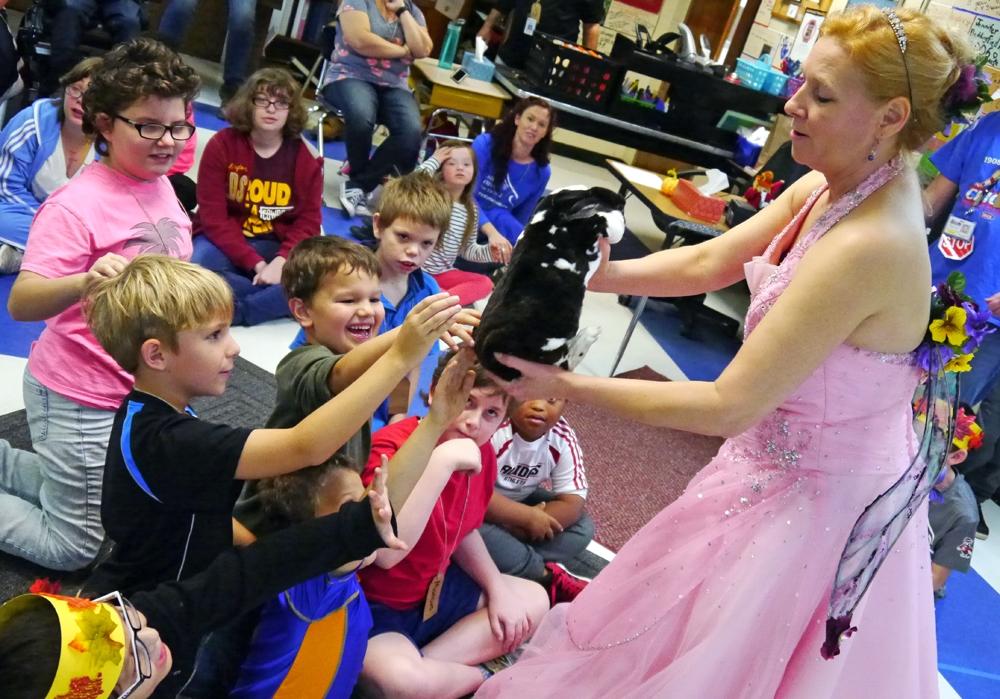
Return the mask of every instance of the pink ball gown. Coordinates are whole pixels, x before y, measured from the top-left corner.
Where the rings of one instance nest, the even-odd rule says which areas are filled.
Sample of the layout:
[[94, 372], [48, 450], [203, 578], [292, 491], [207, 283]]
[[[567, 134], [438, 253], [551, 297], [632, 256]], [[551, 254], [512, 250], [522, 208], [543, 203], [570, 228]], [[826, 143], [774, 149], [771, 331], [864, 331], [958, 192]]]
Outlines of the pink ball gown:
[[[908, 469], [918, 446], [912, 424], [911, 401], [919, 376], [912, 354], [878, 354], [842, 344], [765, 420], [726, 443], [678, 499], [643, 527], [573, 603], [556, 606], [546, 617], [518, 663], [485, 682], [475, 697], [678, 698], [851, 697], [936, 697], [938, 693], [935, 634], [925, 505], [915, 511], [853, 615], [857, 633], [841, 642], [841, 655], [827, 661], [820, 656], [833, 582], [843, 548], [860, 513]], [[786, 236], [795, 236], [821, 188], [763, 253], [745, 266], [752, 297], [745, 328], [751, 334], [788, 284], [805, 252], [843, 216], [901, 170], [898, 163], [885, 165], [850, 194], [837, 200], [796, 242], [780, 265], [772, 264]]]

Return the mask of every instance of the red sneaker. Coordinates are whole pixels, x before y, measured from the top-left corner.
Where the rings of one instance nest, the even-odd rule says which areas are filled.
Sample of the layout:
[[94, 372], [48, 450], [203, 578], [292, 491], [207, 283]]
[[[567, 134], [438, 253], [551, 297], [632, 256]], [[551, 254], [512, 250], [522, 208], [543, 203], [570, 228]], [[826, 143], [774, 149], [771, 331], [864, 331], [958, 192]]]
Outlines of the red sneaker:
[[548, 591], [551, 605], [574, 600], [583, 590], [590, 581], [574, 575], [557, 563], [549, 562], [544, 565], [551, 575], [551, 580]]

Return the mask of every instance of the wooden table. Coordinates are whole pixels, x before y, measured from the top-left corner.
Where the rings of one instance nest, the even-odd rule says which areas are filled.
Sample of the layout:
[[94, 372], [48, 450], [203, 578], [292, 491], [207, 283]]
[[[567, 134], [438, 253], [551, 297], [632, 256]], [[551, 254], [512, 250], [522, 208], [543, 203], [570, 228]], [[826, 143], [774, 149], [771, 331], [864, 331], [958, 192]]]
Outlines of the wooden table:
[[453, 110], [490, 120], [500, 119], [505, 103], [511, 99], [511, 94], [498, 84], [475, 79], [468, 77], [460, 83], [455, 83], [450, 76], [461, 66], [457, 63], [450, 69], [440, 68], [435, 58], [422, 58], [414, 61], [413, 67], [431, 86], [429, 104], [433, 107]]
[[[661, 192], [658, 186], [664, 176], [608, 158], [604, 163], [608, 170], [620, 183], [620, 193], [624, 196], [634, 196], [647, 206], [656, 225], [665, 235], [661, 250], [669, 248], [675, 244], [678, 233], [672, 224], [678, 221], [699, 224], [704, 228], [700, 231], [681, 231], [680, 235], [688, 243], [702, 242], [725, 232], [728, 228], [723, 218], [712, 224], [691, 217], [673, 203], [672, 199]], [[648, 300], [649, 296], [641, 296], [619, 347], [610, 375], [613, 377]], [[703, 305], [699, 300], [696, 306], [689, 310], [692, 322], [695, 314], [702, 315], [734, 332], [738, 329], [739, 322]], [[718, 194], [719, 198], [727, 201], [740, 198], [729, 194]], [[682, 299], [669, 299], [672, 303], [683, 304]]]

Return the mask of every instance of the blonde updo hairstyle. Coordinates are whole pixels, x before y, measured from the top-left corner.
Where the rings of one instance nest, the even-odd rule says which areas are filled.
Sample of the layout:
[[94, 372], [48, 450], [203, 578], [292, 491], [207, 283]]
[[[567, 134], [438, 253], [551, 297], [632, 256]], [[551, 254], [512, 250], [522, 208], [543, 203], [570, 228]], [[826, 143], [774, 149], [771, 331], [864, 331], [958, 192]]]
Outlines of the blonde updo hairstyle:
[[885, 14], [873, 6], [862, 6], [844, 12], [832, 14], [823, 22], [820, 35], [835, 40], [847, 53], [856, 68], [870, 97], [879, 104], [896, 97], [904, 97], [911, 101], [911, 117], [898, 135], [899, 149], [916, 150], [944, 125], [943, 105], [945, 93], [957, 81], [962, 66], [971, 62], [974, 55], [964, 42], [923, 14], [902, 8], [894, 10], [903, 26], [907, 40], [906, 56], [901, 53], [896, 36]]

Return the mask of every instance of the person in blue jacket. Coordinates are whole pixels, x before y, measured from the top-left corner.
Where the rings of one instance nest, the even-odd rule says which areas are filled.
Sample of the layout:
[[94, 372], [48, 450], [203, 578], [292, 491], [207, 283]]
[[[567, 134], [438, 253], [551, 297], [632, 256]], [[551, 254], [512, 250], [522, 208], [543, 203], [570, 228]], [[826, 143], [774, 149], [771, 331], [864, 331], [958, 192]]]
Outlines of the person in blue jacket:
[[27, 242], [30, 224], [41, 203], [56, 189], [66, 183], [83, 165], [95, 159], [92, 141], [82, 131], [83, 105], [82, 99], [92, 75], [101, 65], [101, 58], [86, 58], [59, 79], [64, 93], [60, 98], [38, 100], [15, 115], [0, 133], [0, 275], [19, 271], [21, 257]]
[[547, 101], [534, 97], [520, 100], [489, 133], [478, 136], [472, 143], [478, 165], [478, 173], [475, 194], [481, 217], [481, 230], [486, 236], [492, 248], [496, 248], [506, 263], [512, 247], [517, 241], [545, 190], [551, 174], [549, 156], [556, 115]]

